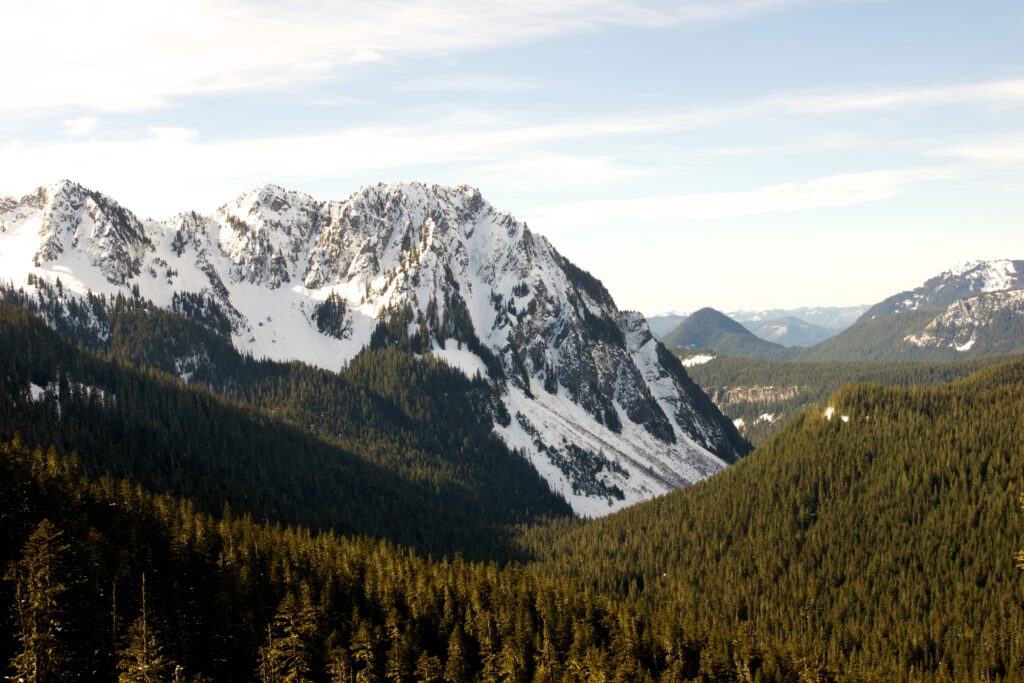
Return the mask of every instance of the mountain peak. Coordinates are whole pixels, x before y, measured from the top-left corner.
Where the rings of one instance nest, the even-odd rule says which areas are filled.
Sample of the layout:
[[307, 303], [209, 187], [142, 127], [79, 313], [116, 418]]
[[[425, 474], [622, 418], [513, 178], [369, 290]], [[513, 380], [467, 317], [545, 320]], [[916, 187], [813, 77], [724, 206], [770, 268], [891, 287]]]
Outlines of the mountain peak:
[[997, 260], [979, 260], [965, 261], [934, 278], [938, 280], [954, 280], [958, 279], [968, 281], [973, 290], [984, 293], [1002, 291], [1018, 288], [1021, 283], [1021, 277], [1024, 273], [1024, 261], [1017, 261], [1006, 259]]
[[[23, 259], [21, 283], [55, 281], [58, 274], [73, 292], [134, 293], [168, 309], [187, 299], [191, 311], [212, 311], [239, 350], [276, 360], [297, 360], [339, 370], [365, 348], [404, 343], [419, 355], [432, 355], [473, 377], [480, 372], [490, 397], [481, 408], [507, 446], [523, 454], [578, 513], [595, 516], [710, 476], [743, 453], [746, 446], [730, 423], [710, 403], [701, 400], [679, 364], [653, 339], [641, 315], [620, 312], [600, 280], [564, 259], [544, 237], [532, 235], [520, 221], [488, 204], [476, 187], [381, 182], [361, 188], [342, 201], [323, 201], [270, 184], [251, 187], [207, 217], [186, 212], [166, 222], [141, 222], [102, 195], [68, 186], [67, 214], [54, 221], [51, 248]], [[19, 239], [39, 247], [39, 221], [51, 220], [47, 209], [24, 207], [21, 214], [0, 213], [0, 221], [17, 220]], [[0, 235], [0, 261], [12, 240], [10, 231]]]
[[929, 279], [915, 289], [898, 293], [869, 308], [857, 322], [864, 322], [883, 315], [925, 309], [944, 309], [959, 300], [971, 295], [1006, 291], [1024, 288], [1024, 260], [1001, 259], [966, 261]]

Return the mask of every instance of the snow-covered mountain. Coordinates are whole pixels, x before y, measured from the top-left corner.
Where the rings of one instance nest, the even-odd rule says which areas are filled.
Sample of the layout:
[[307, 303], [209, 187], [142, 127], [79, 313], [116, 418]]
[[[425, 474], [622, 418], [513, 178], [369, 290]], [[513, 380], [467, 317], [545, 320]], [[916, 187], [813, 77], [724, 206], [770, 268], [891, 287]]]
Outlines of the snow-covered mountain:
[[944, 309], [959, 300], [978, 294], [1007, 291], [1024, 288], [1024, 260], [994, 260], [990, 261], [967, 261], [930, 279], [916, 289], [898, 293], [869, 308], [861, 317], [859, 323], [881, 316], [906, 311], [926, 309]]
[[339, 369], [381, 334], [383, 320], [400, 324], [424, 341], [420, 352], [434, 354], [470, 375], [479, 373], [491, 382], [505, 407], [495, 418], [495, 432], [530, 461], [579, 514], [599, 515], [710, 476], [740, 456], [744, 445], [734, 429], [687, 376], [678, 361], [658, 345], [640, 314], [619, 311], [601, 283], [563, 258], [547, 241], [505, 212], [493, 209], [474, 188], [399, 184], [365, 186], [343, 201], [324, 201], [269, 185], [248, 190], [207, 217], [189, 211], [165, 221], [144, 221], [101, 194], [66, 180], [19, 199], [0, 199], [0, 266], [4, 279], [30, 289], [37, 277], [69, 295], [130, 293], [171, 309], [187, 298], [193, 311], [211, 310], [228, 323], [234, 346], [258, 357], [302, 361], [330, 369]]
[[1013, 290], [990, 292], [958, 300], [949, 305], [944, 311], [928, 324], [920, 334], [906, 336], [905, 341], [920, 348], [947, 348], [962, 352], [967, 352], [977, 347], [990, 353], [1010, 353], [1024, 346], [1024, 289]]

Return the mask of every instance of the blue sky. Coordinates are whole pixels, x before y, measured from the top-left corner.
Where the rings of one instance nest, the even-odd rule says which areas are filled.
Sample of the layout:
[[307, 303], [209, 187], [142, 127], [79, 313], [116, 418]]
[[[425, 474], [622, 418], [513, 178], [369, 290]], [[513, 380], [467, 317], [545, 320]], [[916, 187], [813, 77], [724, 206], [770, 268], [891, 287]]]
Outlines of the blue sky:
[[237, 2], [233, 0], [46, 2], [0, 1], [6, 27], [0, 60], [0, 194], [17, 195], [67, 176], [104, 191], [141, 215], [162, 218], [184, 209], [212, 210], [248, 186], [270, 181], [323, 198], [342, 199], [359, 186], [389, 179], [470, 185], [551, 239], [559, 250], [603, 280], [621, 306], [652, 313], [711, 305], [725, 309], [871, 303], [968, 258], [1024, 258], [1024, 6], [1020, 2], [920, 0], [682, 0], [642, 3], [616, 0], [343, 2]]

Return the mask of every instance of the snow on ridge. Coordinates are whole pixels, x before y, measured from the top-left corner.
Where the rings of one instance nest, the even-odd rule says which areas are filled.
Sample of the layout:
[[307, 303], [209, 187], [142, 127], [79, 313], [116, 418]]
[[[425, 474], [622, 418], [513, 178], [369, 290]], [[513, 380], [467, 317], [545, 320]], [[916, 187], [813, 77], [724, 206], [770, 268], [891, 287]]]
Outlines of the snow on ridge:
[[938, 276], [942, 279], [967, 278], [971, 283], [972, 290], [984, 293], [1005, 291], [1016, 287], [1019, 275], [1013, 261], [1008, 259], [999, 259], [995, 260], [976, 260], [964, 261]]
[[972, 350], [979, 338], [979, 334], [984, 335], [988, 327], [996, 320], [997, 314], [1008, 311], [1015, 315], [1024, 315], [1024, 289], [1012, 289], [1003, 291], [982, 293], [954, 302], [927, 324], [919, 334], [906, 335], [904, 341], [917, 347], [950, 348], [965, 353]]
[[[42, 245], [41, 225], [51, 214], [32, 196], [0, 210], [0, 266], [17, 286], [27, 286], [29, 274], [83, 296], [90, 291], [110, 296], [132, 291], [162, 307], [170, 307], [173, 293], [199, 294], [220, 305], [232, 322], [231, 340], [240, 351], [280, 361], [298, 360], [339, 371], [367, 344], [378, 322], [407, 304], [420, 316], [435, 305], [438, 326], [449, 312], [468, 318], [470, 332], [501, 362], [508, 380], [500, 389], [513, 424], [494, 428], [510, 447], [519, 449], [580, 514], [595, 516], [708, 477], [726, 465], [708, 449], [716, 443], [732, 449], [718, 427], [697, 412], [658, 359], [657, 345], [641, 315], [619, 312], [599, 283], [569, 266], [549, 242], [505, 211], [493, 209], [475, 188], [399, 183], [364, 186], [342, 201], [318, 201], [308, 195], [265, 184], [248, 189], [207, 217], [186, 211], [166, 221], [140, 221], [110, 200], [72, 183], [62, 183], [59, 191], [72, 198], [57, 216], [54, 233], [86, 232], [92, 252], [83, 252], [66, 238], [35, 262]], [[488, 375], [486, 363], [447, 332], [444, 349], [435, 343], [430, 353], [469, 376]], [[342, 319], [332, 334], [320, 333], [315, 322], [318, 309], [332, 295], [342, 302]], [[592, 480], [578, 480], [565, 464], [583, 447], [601, 464]], [[556, 393], [548, 393], [548, 373], [557, 373]], [[604, 337], [616, 326], [626, 341]], [[52, 203], [55, 191], [41, 190], [39, 195]], [[448, 310], [450, 300], [464, 307], [464, 312]]]

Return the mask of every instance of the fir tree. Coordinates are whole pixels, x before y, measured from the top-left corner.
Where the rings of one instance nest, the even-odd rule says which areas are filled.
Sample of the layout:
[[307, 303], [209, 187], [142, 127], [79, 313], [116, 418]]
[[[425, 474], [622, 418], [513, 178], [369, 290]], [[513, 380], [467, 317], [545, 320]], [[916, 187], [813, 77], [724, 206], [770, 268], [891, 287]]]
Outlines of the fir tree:
[[128, 630], [126, 643], [119, 654], [118, 668], [120, 672], [118, 683], [158, 683], [181, 680], [182, 670], [167, 657], [152, 628], [147, 615], [145, 577], [143, 573], [142, 578], [141, 612]]
[[14, 673], [13, 680], [29, 683], [42, 683], [61, 679], [66, 657], [65, 651], [59, 635], [62, 629], [62, 596], [68, 589], [62, 570], [62, 557], [69, 547], [61, 543], [62, 533], [47, 519], [43, 519], [30, 536], [24, 547], [21, 559], [11, 565], [4, 578], [14, 583], [15, 601], [15, 620], [20, 648], [10, 663]]
[[303, 586], [301, 597], [288, 592], [281, 602], [271, 625], [268, 629], [268, 638], [260, 653], [260, 679], [266, 683], [298, 683], [312, 680], [316, 658], [314, 650], [318, 628], [316, 611], [311, 601], [308, 588]]

